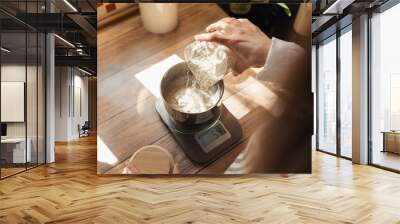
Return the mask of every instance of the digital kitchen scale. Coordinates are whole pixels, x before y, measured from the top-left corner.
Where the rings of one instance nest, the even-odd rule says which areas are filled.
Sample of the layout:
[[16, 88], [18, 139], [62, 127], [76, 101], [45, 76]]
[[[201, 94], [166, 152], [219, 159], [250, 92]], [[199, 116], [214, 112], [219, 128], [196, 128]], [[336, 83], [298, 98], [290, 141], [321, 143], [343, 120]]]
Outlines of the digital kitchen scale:
[[234, 144], [238, 143], [242, 134], [241, 126], [235, 117], [227, 110], [223, 104], [221, 106], [221, 113], [218, 119], [211, 123], [200, 125], [185, 126], [184, 127], [176, 123], [169, 115], [164, 106], [163, 100], [160, 98], [156, 100], [155, 107], [162, 120], [174, 137], [188, 158], [192, 161], [198, 164], [204, 164], [215, 160], [232, 149]]

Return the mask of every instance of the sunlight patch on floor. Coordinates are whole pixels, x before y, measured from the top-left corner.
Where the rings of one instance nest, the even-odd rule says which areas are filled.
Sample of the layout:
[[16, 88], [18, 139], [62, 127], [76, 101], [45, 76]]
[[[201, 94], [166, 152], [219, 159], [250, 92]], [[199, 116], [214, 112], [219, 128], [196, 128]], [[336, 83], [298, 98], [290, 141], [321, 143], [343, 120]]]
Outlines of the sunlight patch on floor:
[[109, 148], [98, 135], [97, 138], [97, 160], [98, 162], [102, 162], [111, 165], [115, 165], [118, 161], [118, 159]]
[[157, 98], [161, 97], [160, 90], [160, 86], [161, 80], [163, 76], [167, 71], [168, 69], [177, 64], [183, 61], [178, 55], [175, 54], [171, 56], [164, 59], [160, 61], [140, 72], [135, 75], [136, 79], [144, 86]]

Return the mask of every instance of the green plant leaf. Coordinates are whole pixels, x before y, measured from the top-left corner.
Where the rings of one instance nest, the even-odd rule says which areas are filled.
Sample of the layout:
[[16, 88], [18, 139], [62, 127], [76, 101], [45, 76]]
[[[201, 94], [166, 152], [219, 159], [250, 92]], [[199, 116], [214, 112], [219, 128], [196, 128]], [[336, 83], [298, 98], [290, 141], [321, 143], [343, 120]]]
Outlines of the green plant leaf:
[[277, 5], [281, 7], [286, 14], [286, 16], [287, 14], [290, 18], [292, 14], [290, 9], [287, 5], [286, 3], [277, 3]]

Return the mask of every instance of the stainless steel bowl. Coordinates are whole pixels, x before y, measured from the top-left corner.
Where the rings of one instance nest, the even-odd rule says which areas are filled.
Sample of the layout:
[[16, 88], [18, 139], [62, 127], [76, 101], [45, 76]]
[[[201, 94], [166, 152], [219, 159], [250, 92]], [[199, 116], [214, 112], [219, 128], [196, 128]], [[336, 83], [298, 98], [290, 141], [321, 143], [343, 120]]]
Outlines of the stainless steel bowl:
[[218, 119], [220, 115], [221, 111], [221, 102], [224, 90], [224, 85], [222, 80], [213, 86], [211, 90], [214, 94], [218, 94], [218, 99], [214, 106], [205, 111], [198, 113], [189, 113], [181, 110], [175, 106], [172, 102], [168, 102], [169, 95], [178, 89], [186, 87], [187, 81], [187, 72], [192, 75], [188, 69], [186, 63], [182, 62], [170, 68], [164, 75], [161, 81], [160, 90], [161, 90], [161, 94], [166, 110], [172, 119], [179, 125], [191, 126], [194, 125], [201, 125], [207, 123], [211, 123]]

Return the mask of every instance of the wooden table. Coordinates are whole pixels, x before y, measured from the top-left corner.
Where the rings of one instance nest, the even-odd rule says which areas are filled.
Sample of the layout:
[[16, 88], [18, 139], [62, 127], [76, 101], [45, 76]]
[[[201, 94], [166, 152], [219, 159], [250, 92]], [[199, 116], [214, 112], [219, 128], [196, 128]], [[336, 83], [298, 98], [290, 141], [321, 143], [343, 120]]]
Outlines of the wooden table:
[[140, 147], [151, 144], [159, 145], [170, 151], [183, 174], [208, 173], [223, 173], [242, 150], [246, 147], [249, 137], [254, 131], [261, 120], [274, 119], [283, 109], [285, 102], [276, 93], [255, 79], [253, 70], [247, 70], [244, 75], [235, 77], [229, 76], [225, 78], [225, 91], [222, 102], [239, 121], [242, 127], [243, 133], [240, 143], [229, 152], [210, 164], [202, 165], [193, 164], [184, 154], [157, 114], [154, 105], [156, 98], [138, 79], [135, 75], [153, 65], [175, 54], [183, 59], [183, 50], [185, 46], [193, 41], [193, 35], [203, 32], [206, 26], [227, 15], [215, 4], [179, 4], [179, 25], [175, 30], [167, 34], [159, 35], [149, 33], [143, 28], [139, 15], [133, 16], [98, 31], [98, 124], [98, 174], [120, 174], [127, 159]]
[[383, 134], [383, 148], [382, 152], [390, 152], [398, 154], [400, 154], [400, 131], [384, 131], [380, 132]]

